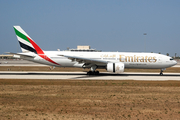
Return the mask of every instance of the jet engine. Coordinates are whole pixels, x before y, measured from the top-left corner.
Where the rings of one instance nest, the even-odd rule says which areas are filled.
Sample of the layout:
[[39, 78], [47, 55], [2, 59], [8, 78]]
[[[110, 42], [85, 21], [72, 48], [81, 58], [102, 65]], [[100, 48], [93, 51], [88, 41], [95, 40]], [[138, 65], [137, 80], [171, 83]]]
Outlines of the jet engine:
[[119, 63], [121, 62], [117, 63], [108, 63], [107, 66], [107, 71], [110, 72], [120, 73], [124, 72], [124, 63]]

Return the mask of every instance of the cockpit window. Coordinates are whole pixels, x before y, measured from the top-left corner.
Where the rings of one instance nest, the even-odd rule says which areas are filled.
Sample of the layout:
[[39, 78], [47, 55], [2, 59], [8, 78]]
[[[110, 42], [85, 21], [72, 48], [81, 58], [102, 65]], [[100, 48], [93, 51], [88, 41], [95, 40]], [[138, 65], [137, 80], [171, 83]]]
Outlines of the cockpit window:
[[170, 60], [175, 60], [172, 58], [170, 58]]

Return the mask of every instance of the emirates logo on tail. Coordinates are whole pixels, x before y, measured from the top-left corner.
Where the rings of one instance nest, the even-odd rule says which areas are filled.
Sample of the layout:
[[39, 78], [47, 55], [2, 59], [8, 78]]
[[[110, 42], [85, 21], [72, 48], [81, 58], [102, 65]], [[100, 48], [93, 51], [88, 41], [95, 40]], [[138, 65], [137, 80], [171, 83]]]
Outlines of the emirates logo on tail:
[[32, 52], [39, 55], [39, 56], [47, 61], [48, 61], [54, 64], [59, 65], [59, 64], [50, 59], [47, 55], [45, 55], [42, 49], [35, 43], [23, 29], [19, 26], [14, 26], [14, 29], [18, 40], [22, 50], [22, 52]]

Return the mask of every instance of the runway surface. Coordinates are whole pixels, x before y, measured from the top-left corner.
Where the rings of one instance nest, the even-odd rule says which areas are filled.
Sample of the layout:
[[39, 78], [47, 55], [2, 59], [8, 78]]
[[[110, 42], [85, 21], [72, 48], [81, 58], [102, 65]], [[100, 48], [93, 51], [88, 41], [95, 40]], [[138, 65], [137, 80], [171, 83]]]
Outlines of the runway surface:
[[103, 72], [98, 75], [86, 75], [86, 73], [84, 72], [38, 72], [34, 71], [28, 72], [10, 71], [0, 71], [0, 79], [36, 79], [53, 80], [69, 79], [78, 80], [148, 80], [157, 81], [172, 80], [176, 80], [180, 81], [180, 73], [164, 73], [164, 75], [162, 76], [159, 75], [159, 73], [146, 73], [126, 72], [122, 74], [112, 74], [107, 72]]

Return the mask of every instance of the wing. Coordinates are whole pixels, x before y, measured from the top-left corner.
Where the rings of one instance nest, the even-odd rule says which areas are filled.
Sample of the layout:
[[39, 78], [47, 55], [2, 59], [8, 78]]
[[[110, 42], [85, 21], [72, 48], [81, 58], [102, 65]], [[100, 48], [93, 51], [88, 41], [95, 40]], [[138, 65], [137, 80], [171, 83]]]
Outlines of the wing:
[[67, 58], [73, 61], [77, 61], [79, 63], [84, 63], [84, 66], [82, 67], [91, 67], [92, 65], [103, 66], [107, 65], [108, 61], [99, 60], [95, 59], [88, 58], [73, 56], [63, 55], [59, 55], [57, 56], [62, 56]]

